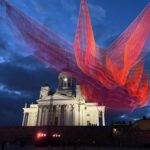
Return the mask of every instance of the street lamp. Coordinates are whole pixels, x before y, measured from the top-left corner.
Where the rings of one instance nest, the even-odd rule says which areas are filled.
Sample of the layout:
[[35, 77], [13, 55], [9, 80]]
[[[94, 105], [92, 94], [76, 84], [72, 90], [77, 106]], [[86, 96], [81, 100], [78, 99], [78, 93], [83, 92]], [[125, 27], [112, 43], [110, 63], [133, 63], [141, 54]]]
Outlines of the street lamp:
[[113, 128], [113, 133], [116, 134], [117, 133], [117, 129], [115, 128]]

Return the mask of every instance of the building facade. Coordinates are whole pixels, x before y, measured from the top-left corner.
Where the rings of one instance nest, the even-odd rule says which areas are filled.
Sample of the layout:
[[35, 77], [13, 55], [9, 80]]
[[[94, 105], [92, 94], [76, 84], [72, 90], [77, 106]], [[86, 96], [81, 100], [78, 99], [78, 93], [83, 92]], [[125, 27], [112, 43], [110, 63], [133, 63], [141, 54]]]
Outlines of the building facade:
[[80, 92], [80, 86], [76, 84], [76, 80], [70, 75], [64, 72], [59, 75], [59, 83], [58, 88], [54, 94], [51, 94], [51, 90], [49, 85], [47, 84], [41, 87], [40, 95], [38, 100], [36, 100], [37, 104], [30, 104], [30, 107], [27, 107], [27, 103], [23, 109], [23, 117], [22, 126], [87, 126], [94, 125], [98, 126], [101, 125], [105, 126], [105, 106], [100, 106], [96, 103], [90, 102], [86, 102], [84, 98], [82, 96]]

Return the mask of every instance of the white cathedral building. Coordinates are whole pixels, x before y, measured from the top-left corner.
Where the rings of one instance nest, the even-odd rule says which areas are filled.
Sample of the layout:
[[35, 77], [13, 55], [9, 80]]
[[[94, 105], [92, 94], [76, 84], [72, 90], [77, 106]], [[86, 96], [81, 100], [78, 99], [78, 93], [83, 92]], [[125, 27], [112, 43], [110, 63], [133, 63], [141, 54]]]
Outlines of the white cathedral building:
[[23, 108], [23, 117], [22, 126], [91, 126], [89, 125], [101, 126], [99, 125], [105, 126], [105, 106], [99, 106], [98, 103], [88, 102], [85, 101], [80, 92], [80, 86], [76, 84], [76, 80], [70, 75], [68, 73], [62, 72], [59, 76], [59, 84], [58, 88], [54, 94], [50, 94], [51, 90], [49, 85], [47, 84], [41, 87], [40, 95], [38, 100], [36, 100], [36, 104], [31, 103], [29, 108], [25, 104], [25, 108]]

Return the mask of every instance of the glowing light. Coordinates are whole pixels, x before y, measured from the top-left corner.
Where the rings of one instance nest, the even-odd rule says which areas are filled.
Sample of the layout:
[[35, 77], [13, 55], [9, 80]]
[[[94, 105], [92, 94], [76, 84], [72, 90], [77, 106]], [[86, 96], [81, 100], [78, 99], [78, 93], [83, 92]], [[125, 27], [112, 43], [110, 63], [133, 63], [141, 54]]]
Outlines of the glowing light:
[[61, 135], [60, 134], [57, 135], [60, 139]]
[[68, 80], [68, 78], [66, 77], [63, 79], [66, 83]]
[[37, 133], [37, 138], [39, 139], [47, 136], [47, 134], [42, 132], [38, 132], [40, 133]]
[[119, 134], [119, 133], [118, 129], [114, 128], [113, 129], [113, 134], [115, 135]]
[[118, 131], [117, 130], [116, 128], [113, 128], [113, 131], [114, 133]]
[[53, 134], [52, 136], [53, 138], [57, 137], [57, 134]]
[[60, 138], [61, 136], [61, 134], [58, 134], [56, 133], [51, 135], [53, 136], [51, 137], [56, 138]]

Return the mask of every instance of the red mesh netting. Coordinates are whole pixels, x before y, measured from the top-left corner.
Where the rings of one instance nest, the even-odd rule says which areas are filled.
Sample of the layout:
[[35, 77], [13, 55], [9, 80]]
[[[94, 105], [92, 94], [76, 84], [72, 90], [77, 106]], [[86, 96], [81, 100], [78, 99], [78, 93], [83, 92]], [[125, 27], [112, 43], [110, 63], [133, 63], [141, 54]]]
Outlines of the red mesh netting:
[[121, 109], [121, 108], [131, 110], [143, 106], [148, 103], [149, 95], [149, 83], [148, 74], [144, 70], [144, 62], [143, 57], [144, 55], [150, 47], [150, 5], [149, 3], [141, 13], [131, 24], [118, 38], [111, 46], [104, 50], [96, 45], [94, 37], [86, 0], [81, 0], [80, 12], [79, 16], [77, 29], [74, 44], [69, 43], [52, 31], [48, 29], [26, 15], [18, 9], [13, 6], [6, 1], [4, 1], [9, 19], [22, 35], [27, 43], [32, 47], [33, 51], [33, 57], [46, 64], [54, 68], [59, 72], [65, 69], [67, 71], [77, 78], [81, 86], [81, 91], [86, 100], [91, 101], [97, 102], [106, 106], [110, 108]]

